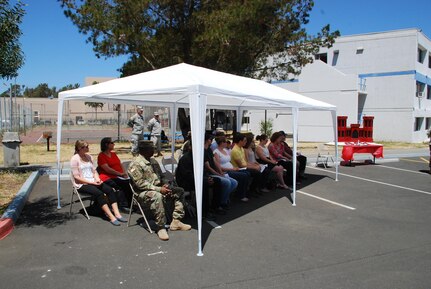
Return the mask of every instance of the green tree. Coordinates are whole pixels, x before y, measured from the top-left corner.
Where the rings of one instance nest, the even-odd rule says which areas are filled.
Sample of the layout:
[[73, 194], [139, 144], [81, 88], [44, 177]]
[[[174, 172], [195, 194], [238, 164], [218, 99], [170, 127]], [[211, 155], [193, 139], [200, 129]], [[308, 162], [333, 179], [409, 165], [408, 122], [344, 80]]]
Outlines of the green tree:
[[69, 84], [60, 88], [60, 89], [53, 94], [54, 96], [54, 97], [58, 98], [58, 94], [63, 91], [65, 91], [75, 89], [80, 87], [80, 84], [76, 83], [74, 84]]
[[332, 45], [339, 31], [331, 32], [328, 24], [315, 36], [309, 36], [303, 26], [309, 21], [309, 14], [315, 2], [311, 0], [252, 0], [248, 1], [222, 0], [215, 1], [187, 0], [170, 1], [164, 0], [94, 0], [90, 1], [72, 0], [58, 0], [64, 9], [66, 16], [72, 20], [82, 34], [88, 35], [87, 42], [91, 43], [97, 56], [111, 57], [121, 55], [130, 55], [129, 59], [121, 69], [123, 76], [159, 68], [183, 62], [235, 74], [261, 78], [275, 75], [279, 78], [287, 78], [290, 74], [299, 72], [301, 67], [313, 60], [313, 55], [318, 52], [319, 47]]
[[8, 0], [0, 0], [0, 78], [10, 79], [18, 76], [17, 71], [21, 68], [24, 63], [24, 55], [20, 46], [19, 39], [22, 34], [19, 26], [25, 13], [23, 8], [24, 4], [19, 0], [15, 5], [11, 6]]
[[260, 123], [260, 133], [263, 134], [267, 134], [265, 135], [270, 136], [272, 135], [273, 125], [273, 120], [274, 119], [270, 118], [265, 121], [266, 120], [262, 120]]
[[[96, 57], [114, 57], [120, 55], [128, 55], [130, 59], [119, 69], [124, 76], [160, 68], [183, 62], [234, 74], [262, 79], [267, 78], [286, 79], [298, 74], [303, 66], [313, 61], [314, 54], [318, 53], [320, 47], [331, 47], [338, 35], [339, 31], [331, 32], [329, 25], [324, 26], [317, 35], [308, 35], [304, 27], [309, 21], [309, 13], [314, 5], [313, 0], [251, 0], [247, 1], [231, 0], [206, 1], [200, 0], [179, 0], [175, 1], [165, 0], [94, 0], [90, 1], [74, 0], [57, 0], [61, 3], [65, 14], [78, 28], [80, 33], [87, 35], [87, 42], [92, 44]], [[187, 119], [180, 116], [185, 116], [184, 109], [179, 109], [180, 124], [187, 123]]]
[[97, 121], [97, 115], [98, 109], [103, 110], [104, 103], [94, 102], [85, 102], [85, 106], [86, 105], [94, 109], [95, 109], [95, 117]]

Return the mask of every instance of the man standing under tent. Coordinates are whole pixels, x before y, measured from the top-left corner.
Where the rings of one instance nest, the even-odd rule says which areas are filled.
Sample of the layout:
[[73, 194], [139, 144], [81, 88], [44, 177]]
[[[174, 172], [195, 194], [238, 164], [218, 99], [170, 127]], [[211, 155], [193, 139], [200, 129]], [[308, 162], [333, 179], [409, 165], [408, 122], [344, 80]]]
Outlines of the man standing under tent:
[[186, 231], [191, 230], [191, 226], [180, 221], [184, 216], [185, 213], [182, 201], [184, 190], [180, 187], [168, 184], [163, 184], [160, 178], [154, 171], [151, 163], [151, 159], [154, 153], [154, 147], [152, 141], [139, 141], [138, 147], [139, 155], [129, 164], [128, 173], [131, 179], [131, 182], [137, 194], [138, 201], [143, 205], [145, 209], [149, 210], [152, 214], [158, 227], [157, 234], [160, 240], [167, 241], [169, 237], [165, 228], [167, 220], [165, 205], [172, 201], [174, 205], [174, 209], [172, 215], [172, 221], [170, 224], [170, 230], [173, 231], [179, 230]]
[[149, 122], [147, 126], [147, 127], [151, 134], [151, 140], [156, 148], [157, 155], [155, 156], [161, 156], [161, 133], [162, 129], [160, 121], [158, 112], [154, 112], [154, 116]]
[[141, 106], [137, 106], [137, 113], [130, 118], [127, 124], [128, 126], [132, 128], [131, 138], [130, 139], [132, 144], [131, 149], [131, 151], [134, 156], [138, 154], [138, 145], [139, 141], [144, 139], [144, 128], [145, 122], [144, 124], [143, 107]]

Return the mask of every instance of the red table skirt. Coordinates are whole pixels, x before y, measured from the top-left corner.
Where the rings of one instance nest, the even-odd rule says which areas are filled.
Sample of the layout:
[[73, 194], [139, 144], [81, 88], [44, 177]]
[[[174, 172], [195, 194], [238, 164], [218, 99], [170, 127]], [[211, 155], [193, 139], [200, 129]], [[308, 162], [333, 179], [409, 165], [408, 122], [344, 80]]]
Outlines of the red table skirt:
[[383, 158], [383, 145], [375, 144], [355, 144], [351, 145], [347, 144], [343, 146], [342, 155], [342, 159], [346, 161], [350, 161], [354, 160], [352, 156], [356, 153], [368, 153], [372, 154], [375, 158]]

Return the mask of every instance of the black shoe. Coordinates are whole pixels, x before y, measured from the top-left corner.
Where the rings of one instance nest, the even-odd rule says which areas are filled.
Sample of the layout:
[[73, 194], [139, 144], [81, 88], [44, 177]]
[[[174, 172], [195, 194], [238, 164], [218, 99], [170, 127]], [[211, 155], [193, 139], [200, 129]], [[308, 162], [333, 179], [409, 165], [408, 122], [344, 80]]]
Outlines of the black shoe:
[[206, 221], [214, 221], [216, 220], [216, 216], [211, 213], [208, 213], [203, 219]]
[[128, 214], [130, 213], [130, 208], [128, 207], [120, 207], [119, 210], [121, 213]]
[[226, 211], [230, 210], [232, 208], [228, 205], [230, 204], [222, 204], [221, 207]]
[[220, 207], [216, 209], [215, 212], [217, 215], [226, 215], [226, 211], [221, 207]]

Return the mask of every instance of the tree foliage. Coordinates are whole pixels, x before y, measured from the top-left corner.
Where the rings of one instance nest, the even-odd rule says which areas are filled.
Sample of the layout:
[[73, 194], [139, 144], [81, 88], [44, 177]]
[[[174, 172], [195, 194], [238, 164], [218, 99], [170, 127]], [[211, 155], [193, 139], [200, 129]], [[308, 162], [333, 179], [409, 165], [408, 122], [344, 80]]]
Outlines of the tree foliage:
[[0, 0], [0, 78], [10, 79], [17, 76], [17, 71], [21, 68], [24, 63], [24, 55], [20, 46], [19, 39], [22, 34], [19, 26], [25, 13], [23, 8], [24, 4], [19, 1], [13, 6], [10, 5], [8, 0]]
[[252, 0], [248, 1], [230, 0], [207, 1], [199, 0], [94, 0], [90, 1], [72, 0], [58, 0], [64, 9], [65, 14], [78, 28], [80, 32], [87, 35], [87, 41], [93, 45], [93, 49], [98, 57], [112, 57], [120, 55], [129, 55], [129, 59], [120, 70], [124, 76], [159, 68], [183, 62], [235, 74], [260, 78], [271, 78], [284, 79], [300, 72], [301, 67], [312, 61], [319, 48], [331, 46], [339, 32], [331, 32], [328, 25], [322, 28], [321, 32], [314, 36], [307, 35], [304, 25], [309, 22], [309, 13], [315, 3], [311, 0]]
[[50, 88], [48, 84], [46, 83], [42, 83], [40, 84], [34, 88], [26, 87], [22, 95], [20, 90], [19, 89], [20, 93], [16, 95], [18, 96], [23, 96], [29, 98], [47, 98], [49, 97], [58, 98], [58, 93], [62, 91], [74, 89], [75, 89], [81, 86], [78, 83], [74, 84], [69, 84], [59, 89], [59, 90], [54, 86]]

